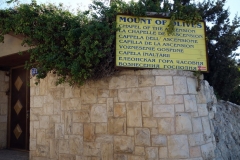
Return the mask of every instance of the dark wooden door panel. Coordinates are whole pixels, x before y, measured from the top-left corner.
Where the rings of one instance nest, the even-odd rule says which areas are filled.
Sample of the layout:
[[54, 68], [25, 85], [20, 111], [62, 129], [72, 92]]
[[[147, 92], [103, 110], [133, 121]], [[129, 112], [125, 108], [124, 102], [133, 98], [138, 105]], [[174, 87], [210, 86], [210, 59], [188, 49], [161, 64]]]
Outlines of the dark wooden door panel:
[[28, 115], [29, 109], [29, 88], [28, 84], [29, 82], [28, 75], [28, 71], [27, 71], [22, 67], [20, 68], [12, 69], [11, 84], [11, 103], [10, 124], [10, 148], [27, 149], [28, 151], [29, 145], [29, 119], [27, 113]]

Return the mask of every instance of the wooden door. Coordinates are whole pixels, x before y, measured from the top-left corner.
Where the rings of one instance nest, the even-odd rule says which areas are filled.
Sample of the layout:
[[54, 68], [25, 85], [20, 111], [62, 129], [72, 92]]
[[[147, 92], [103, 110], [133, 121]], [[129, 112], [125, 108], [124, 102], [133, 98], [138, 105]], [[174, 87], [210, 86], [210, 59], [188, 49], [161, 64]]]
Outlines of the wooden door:
[[18, 149], [29, 150], [29, 120], [30, 102], [30, 98], [29, 94], [30, 90], [29, 83], [29, 71], [26, 70], [22, 67], [18, 67], [20, 68], [15, 68], [11, 70], [11, 88], [10, 119], [10, 148], [14, 148]]

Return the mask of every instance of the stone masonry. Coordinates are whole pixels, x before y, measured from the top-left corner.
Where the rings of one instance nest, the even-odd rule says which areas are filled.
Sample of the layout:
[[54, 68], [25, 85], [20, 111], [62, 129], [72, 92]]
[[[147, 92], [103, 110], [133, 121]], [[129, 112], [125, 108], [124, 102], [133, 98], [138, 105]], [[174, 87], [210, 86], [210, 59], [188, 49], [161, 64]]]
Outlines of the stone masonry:
[[7, 147], [7, 122], [8, 104], [8, 96], [6, 94], [9, 88], [9, 77], [5, 75], [5, 71], [0, 71], [0, 149], [2, 149]]
[[212, 92], [211, 88], [206, 81], [202, 81], [201, 92], [196, 92], [196, 80], [192, 73], [187, 71], [167, 70], [135, 70], [122, 71], [118, 75], [95, 82], [88, 82], [83, 86], [79, 87], [71, 87], [67, 84], [55, 86], [56, 77], [52, 74], [50, 74], [36, 86], [34, 77], [31, 80], [30, 96], [31, 102], [30, 125], [30, 159], [33, 160], [135, 160], [165, 160], [169, 159], [174, 160], [184, 159], [189, 160], [214, 160], [215, 139], [212, 132], [213, 128], [209, 117], [210, 113], [207, 107], [207, 103], [216, 103], [216, 99]]

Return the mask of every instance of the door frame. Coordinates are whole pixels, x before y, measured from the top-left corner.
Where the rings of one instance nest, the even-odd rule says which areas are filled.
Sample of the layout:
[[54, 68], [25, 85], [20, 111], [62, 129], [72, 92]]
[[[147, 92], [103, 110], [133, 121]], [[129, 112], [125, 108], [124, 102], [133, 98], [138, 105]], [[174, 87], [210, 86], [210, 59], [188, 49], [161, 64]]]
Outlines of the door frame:
[[[11, 135], [11, 111], [12, 89], [12, 71], [13, 69], [24, 68], [24, 65], [19, 65], [21, 66], [12, 67], [10, 68], [9, 73], [9, 88], [8, 105], [8, 115], [7, 132], [7, 148], [12, 149], [18, 150], [29, 151], [30, 133], [30, 86], [28, 91], [26, 91], [26, 105], [29, 105], [29, 114], [26, 107], [26, 116], [28, 113], [28, 118], [26, 118], [26, 135], [25, 140], [26, 148], [24, 149], [12, 148], [10, 147]], [[26, 86], [30, 85], [30, 78], [30, 74], [26, 74], [26, 84], [27, 82]], [[27, 69], [26, 72], [28, 71]]]

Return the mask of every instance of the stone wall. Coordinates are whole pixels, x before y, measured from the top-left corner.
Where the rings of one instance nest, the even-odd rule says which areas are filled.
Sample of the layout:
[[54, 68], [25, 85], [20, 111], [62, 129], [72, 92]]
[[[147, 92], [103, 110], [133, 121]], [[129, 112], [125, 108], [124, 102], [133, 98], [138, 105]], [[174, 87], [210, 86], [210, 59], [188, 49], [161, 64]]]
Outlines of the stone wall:
[[215, 105], [213, 105], [212, 110], [215, 112], [213, 120], [212, 118], [214, 129], [215, 129], [214, 133], [216, 140], [216, 148], [215, 152], [216, 158], [218, 160], [236, 160], [240, 159], [240, 110], [240, 106], [229, 102], [224, 101], [220, 101]]
[[154, 70], [123, 71], [115, 76], [95, 82], [89, 82], [80, 88], [76, 87], [71, 87], [66, 84], [55, 87], [55, 79], [54, 75], [50, 74], [36, 86], [34, 78], [31, 79], [31, 87], [30, 140], [30, 160], [45, 160], [50, 159], [69, 160], [163, 160], [170, 159], [205, 160], [214, 158], [215, 140], [212, 132], [211, 115], [207, 107], [207, 103], [215, 104], [216, 100], [212, 89], [206, 81], [202, 81], [201, 91], [196, 93], [196, 80], [191, 72], [171, 70]]
[[9, 87], [9, 76], [8, 78], [5, 74], [5, 71], [0, 71], [0, 149], [6, 148], [7, 146], [7, 122], [8, 104], [8, 96], [6, 95], [6, 91], [8, 91]]

